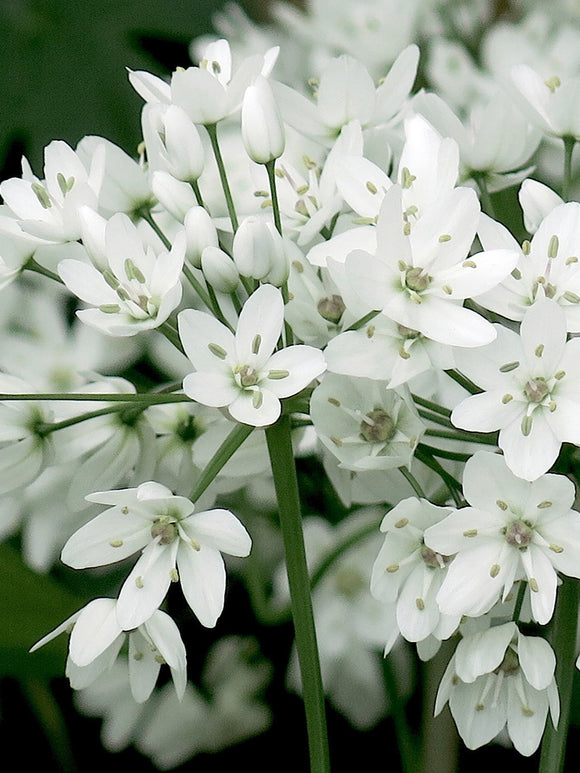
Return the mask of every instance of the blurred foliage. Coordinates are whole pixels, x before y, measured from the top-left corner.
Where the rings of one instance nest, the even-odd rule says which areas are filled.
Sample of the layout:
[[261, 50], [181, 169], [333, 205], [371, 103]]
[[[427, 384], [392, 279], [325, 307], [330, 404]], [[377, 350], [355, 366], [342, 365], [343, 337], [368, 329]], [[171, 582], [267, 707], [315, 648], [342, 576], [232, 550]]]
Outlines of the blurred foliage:
[[[19, 174], [20, 156], [25, 153], [38, 174], [42, 168], [42, 148], [53, 139], [63, 139], [74, 146], [86, 133], [105, 136], [129, 152], [135, 152], [140, 136], [139, 119], [142, 100], [132, 89], [127, 79], [126, 68], [147, 70], [162, 75], [179, 66], [189, 66], [188, 45], [194, 37], [211, 32], [211, 15], [224, 4], [220, 0], [0, 0], [0, 169], [4, 168], [3, 177]], [[264, 0], [251, 0], [243, 5], [254, 17], [263, 16], [266, 4]]]

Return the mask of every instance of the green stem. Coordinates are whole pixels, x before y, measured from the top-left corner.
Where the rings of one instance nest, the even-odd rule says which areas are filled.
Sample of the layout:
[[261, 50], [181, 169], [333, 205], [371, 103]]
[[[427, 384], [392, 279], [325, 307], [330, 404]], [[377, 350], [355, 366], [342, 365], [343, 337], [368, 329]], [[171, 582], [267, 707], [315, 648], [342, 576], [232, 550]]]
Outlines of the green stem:
[[564, 766], [565, 754], [569, 723], [576, 654], [575, 650], [578, 613], [580, 601], [580, 584], [577, 579], [566, 577], [559, 589], [550, 638], [557, 660], [556, 672], [555, 676], [560, 696], [560, 716], [557, 730], [549, 720], [547, 722], [541, 748], [539, 773], [562, 773]]
[[363, 327], [371, 320], [377, 316], [381, 311], [375, 310], [369, 312], [361, 318], [350, 325], [346, 330], [349, 331], [353, 330], [357, 330]]
[[[464, 442], [471, 442], [486, 445], [497, 446], [497, 433], [471, 433], [456, 429], [452, 431], [448, 431], [429, 428], [425, 431], [425, 436], [437, 437]], [[425, 417], [431, 419], [433, 417]]]
[[308, 737], [311, 773], [329, 773], [330, 767], [323, 688], [320, 667], [302, 528], [299, 493], [291, 439], [289, 416], [283, 415], [276, 424], [266, 429], [266, 435], [277, 499], [285, 552], [296, 644], [300, 668]]
[[480, 197], [483, 211], [489, 216], [495, 219], [495, 212], [488, 188], [486, 179], [484, 174], [476, 174], [474, 177], [480, 192]]
[[23, 268], [32, 271], [48, 278], [61, 284], [64, 284], [62, 280], [58, 275], [36, 262], [33, 258], [29, 258]]
[[404, 706], [398, 684], [396, 671], [391, 660], [391, 655], [383, 658], [383, 672], [387, 693], [394, 722], [398, 749], [403, 773], [416, 773], [417, 765], [416, 741], [408, 724]]
[[219, 146], [217, 134], [217, 124], [206, 125], [206, 127], [216, 162], [221, 183], [234, 235], [238, 229], [238, 221], [225, 167]]
[[158, 329], [173, 346], [184, 355], [184, 350], [180, 340], [178, 332], [169, 322], [166, 321], [160, 325]]
[[408, 482], [415, 493], [419, 498], [426, 498], [423, 490], [419, 483], [416, 479], [412, 474], [408, 468], [402, 466], [398, 468], [398, 469]]
[[198, 205], [202, 207], [207, 210], [197, 181], [191, 180], [190, 185], [193, 191]]
[[423, 683], [424, 687], [422, 719], [422, 735], [421, 766], [418, 770], [422, 773], [454, 773], [458, 770], [459, 750], [459, 738], [450, 712], [447, 706], [437, 717], [433, 716], [435, 702], [441, 679], [452, 655], [456, 642], [456, 637], [443, 641], [437, 654], [424, 665]]
[[265, 166], [268, 177], [270, 192], [272, 203], [274, 224], [279, 234], [282, 236], [282, 228], [276, 182], [275, 175], [275, 160], [270, 160]]
[[244, 424], [236, 424], [225, 440], [216, 451], [204, 469], [189, 498], [194, 502], [200, 497], [233, 455], [255, 428]]
[[453, 379], [457, 383], [465, 389], [472, 394], [477, 394], [482, 392], [483, 390], [476, 385], [469, 379], [465, 376], [459, 372], [453, 369], [445, 371], [449, 377]]
[[186, 394], [147, 393], [32, 393], [10, 394], [0, 393], [0, 402], [17, 401], [68, 401], [91, 402], [109, 402], [142, 403], [146, 405], [186, 402], [193, 402]]
[[576, 141], [575, 137], [569, 136], [563, 138], [564, 146], [564, 177], [562, 187], [562, 197], [566, 203], [569, 198], [570, 189], [572, 178], [572, 156]]
[[172, 245], [170, 241], [153, 218], [151, 214], [148, 210], [143, 210], [141, 214], [142, 219], [148, 223], [152, 229], [162, 242], [164, 246], [167, 250], [171, 249]]
[[429, 453], [418, 447], [415, 452], [415, 457], [424, 464], [435, 472], [442, 480], [446, 485], [458, 509], [464, 505], [463, 499], [461, 494], [462, 488], [461, 484], [449, 473], [445, 470], [437, 460]]
[[422, 451], [424, 451], [430, 455], [436, 457], [446, 459], [453, 461], [464, 462], [468, 461], [472, 454], [468, 453], [456, 452], [438, 448], [426, 444], [420, 443], [419, 446]]
[[22, 689], [40, 724], [58, 764], [58, 769], [65, 773], [77, 773], [78, 769], [72, 754], [66, 725], [60, 709], [50, 690], [46, 684], [38, 679], [32, 678], [26, 678], [21, 683]]
[[413, 400], [416, 404], [433, 412], [449, 418], [452, 411], [436, 403], [421, 397], [413, 393], [412, 396]]

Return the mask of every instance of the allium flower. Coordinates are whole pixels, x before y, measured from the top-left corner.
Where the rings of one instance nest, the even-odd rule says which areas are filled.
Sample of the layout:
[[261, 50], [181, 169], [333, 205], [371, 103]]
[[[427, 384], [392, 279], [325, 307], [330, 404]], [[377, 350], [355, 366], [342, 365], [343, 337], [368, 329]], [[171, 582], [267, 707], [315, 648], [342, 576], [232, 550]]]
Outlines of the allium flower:
[[96, 209], [104, 168], [104, 148], [94, 154], [89, 173], [73, 149], [62, 141], [52, 141], [44, 150], [44, 180], [38, 179], [32, 172], [27, 161], [23, 160], [23, 178], [12, 178], [0, 184], [0, 192], [5, 202], [18, 218], [23, 231], [52, 243], [59, 243], [77, 240], [81, 234], [80, 223], [78, 215], [80, 206], [87, 205]]
[[425, 500], [412, 497], [402, 501], [384, 516], [380, 529], [385, 533], [384, 542], [374, 563], [371, 576], [371, 592], [374, 597], [386, 603], [396, 603], [397, 624], [404, 638], [412, 642], [419, 642], [432, 635], [441, 640], [449, 637], [459, 625], [461, 615], [456, 612], [449, 614], [441, 612], [436, 602], [437, 594], [446, 576], [450, 559], [447, 554], [438, 553], [425, 543], [424, 534], [429, 527], [443, 520], [450, 512], [449, 508], [438, 507]]
[[108, 509], [73, 534], [64, 547], [61, 556], [63, 562], [76, 569], [106, 565], [127, 558], [142, 549], [142, 554], [122, 587], [117, 604], [117, 619], [123, 631], [135, 628], [147, 620], [163, 601], [171, 582], [180, 582], [187, 602], [203, 625], [213, 628], [223, 608], [226, 576], [222, 553], [245, 557], [250, 553], [251, 540], [244, 527], [230, 511], [220, 509], [192, 514], [195, 506], [186, 497], [175, 496], [166, 487], [154, 482], [146, 482], [135, 488], [94, 493], [87, 497], [88, 501], [109, 505]]
[[580, 138], [580, 123], [576, 108], [580, 91], [580, 76], [569, 77], [554, 75], [547, 79], [526, 64], [520, 64], [513, 67], [511, 71], [511, 77], [517, 89], [522, 96], [521, 103], [531, 121], [547, 134], [562, 138], [567, 137]]
[[544, 298], [535, 302], [527, 312], [521, 324], [520, 335], [497, 324], [497, 340], [476, 352], [456, 351], [457, 367], [476, 384], [487, 391], [465, 398], [452, 412], [451, 419], [455, 426], [473, 431], [489, 432], [499, 429], [499, 446], [504, 451], [506, 463], [512, 472], [527, 480], [533, 480], [548, 470], [556, 460], [563, 442], [580, 443], [580, 423], [578, 419], [580, 408], [580, 338], [566, 342], [566, 319], [564, 309], [553, 300]]
[[[178, 234], [170, 251], [165, 251], [155, 254], [152, 247], [144, 245], [140, 235], [128, 216], [119, 212], [108, 221], [105, 228], [104, 245], [106, 266], [101, 270], [93, 265], [79, 261], [67, 259], [60, 262], [58, 270], [63, 281], [71, 292], [94, 308], [80, 310], [76, 313], [82, 321], [95, 327], [112, 336], [130, 336], [161, 325], [180, 302], [182, 291], [180, 277], [185, 255], [185, 235]], [[96, 243], [100, 236], [97, 220], [86, 217], [85, 228], [89, 233], [83, 238], [94, 238]]]
[[148, 102], [172, 103], [182, 108], [194, 123], [206, 125], [215, 124], [236, 111], [240, 106], [246, 88], [257, 75], [261, 74], [267, 77], [274, 66], [278, 53], [277, 47], [269, 49], [264, 55], [255, 55], [245, 58], [233, 72], [232, 65], [232, 57], [229, 43], [222, 39], [208, 45], [202, 53], [200, 66], [177, 70], [173, 74], [170, 86], [160, 78], [145, 72], [130, 72], [129, 76], [131, 83], [137, 92]]
[[127, 633], [121, 628], [116, 615], [117, 603], [116, 599], [100, 598], [92, 601], [35, 644], [30, 651], [34, 652], [61, 633], [71, 631], [66, 673], [73, 689], [84, 689], [95, 681], [102, 673], [111, 669], [127, 636], [129, 649], [129, 682], [134, 700], [141, 703], [149, 698], [157, 680], [161, 664], [169, 664], [178, 699], [183, 699], [187, 681], [186, 651], [176, 624], [167, 614], [156, 609], [148, 620]]
[[567, 331], [580, 333], [580, 263], [577, 255], [580, 236], [580, 204], [576, 202], [562, 203], [558, 206], [553, 205], [559, 201], [554, 193], [545, 188], [544, 197], [551, 195], [552, 208], [538, 226], [534, 237], [521, 248], [507, 230], [493, 221], [482, 220], [478, 231], [485, 249], [501, 246], [514, 251], [518, 256], [518, 264], [499, 286], [476, 298], [479, 304], [512, 320], [521, 320], [527, 310], [536, 300], [546, 297], [555, 300], [565, 312]]
[[455, 511], [439, 523], [430, 527], [425, 534], [425, 545], [443, 555], [454, 556], [437, 597], [437, 601], [443, 613], [478, 616], [490, 610], [497, 601], [506, 599], [515, 581], [526, 579], [529, 585], [532, 615], [539, 624], [546, 624], [552, 616], [555, 602], [558, 572], [573, 577], [580, 577], [580, 514], [570, 509], [575, 498], [574, 484], [564, 476], [547, 474], [530, 483], [519, 478], [509, 471], [501, 455], [478, 451], [465, 465], [463, 484], [464, 495], [470, 506]]
[[235, 336], [222, 324], [209, 314], [190, 309], [181, 312], [178, 319], [180, 336], [186, 353], [197, 371], [185, 377], [183, 385], [185, 394], [204, 405], [225, 408], [236, 421], [258, 427], [270, 425], [278, 419], [281, 411], [280, 399], [291, 396], [299, 392], [325, 370], [324, 357], [318, 349], [303, 345], [292, 346], [273, 352], [283, 327], [284, 305], [280, 290], [270, 285], [263, 285], [256, 290], [243, 307]]
[[460, 643], [443, 676], [436, 700], [435, 715], [439, 714], [447, 701], [462, 738], [468, 748], [475, 749], [492, 740], [506, 725], [509, 736], [517, 750], [526, 757], [534, 753], [540, 743], [549, 710], [555, 727], [559, 718], [559, 696], [554, 676], [555, 656], [548, 642], [539, 637], [523, 635], [512, 622], [465, 637]]
[[417, 413], [407, 388], [401, 387], [398, 391], [387, 389], [386, 383], [331, 374], [327, 374], [320, 385], [314, 391], [311, 398], [311, 415], [318, 437], [337, 458], [342, 468], [358, 471], [379, 469], [384, 470], [402, 466], [409, 466], [415, 449], [425, 429], [424, 425]]
[[284, 120], [298, 131], [330, 146], [343, 127], [353, 120], [359, 121], [363, 128], [385, 124], [393, 119], [403, 106], [413, 85], [419, 58], [419, 51], [416, 45], [410, 45], [401, 52], [378, 88], [374, 84], [365, 66], [352, 56], [344, 55], [332, 59], [322, 73], [317, 89], [317, 99], [315, 104], [293, 89], [280, 83], [275, 83], [275, 91]]
[[373, 256], [361, 250], [352, 251], [346, 258], [346, 273], [355, 292], [373, 309], [379, 310], [392, 320], [439, 343], [467, 347], [480, 346], [493, 340], [495, 336], [494, 330], [485, 319], [462, 306], [462, 301], [496, 285], [514, 268], [517, 257], [505, 249], [468, 256], [479, 216], [479, 203], [473, 190], [458, 187], [442, 197], [407, 233], [403, 227], [401, 186], [395, 185], [385, 194], [377, 226], [377, 253]]

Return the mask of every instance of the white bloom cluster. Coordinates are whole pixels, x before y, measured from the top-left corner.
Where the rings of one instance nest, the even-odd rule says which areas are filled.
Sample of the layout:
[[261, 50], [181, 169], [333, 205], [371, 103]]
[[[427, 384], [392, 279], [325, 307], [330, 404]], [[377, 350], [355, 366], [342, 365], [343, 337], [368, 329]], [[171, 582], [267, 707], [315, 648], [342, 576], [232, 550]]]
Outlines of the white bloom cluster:
[[[460, 734], [470, 750], [493, 740], [505, 728], [518, 752], [530, 756], [540, 744], [549, 712], [555, 726], [577, 653], [563, 655], [561, 602], [580, 579], [580, 514], [576, 511], [580, 428], [580, 203], [575, 200], [574, 144], [579, 141], [580, 25], [559, 2], [551, 19], [539, 3], [523, 2], [520, 25], [495, 18], [487, 2], [311, 1], [306, 12], [275, 5], [272, 27], [257, 27], [233, 7], [215, 20], [226, 38], [194, 43], [196, 66], [175, 70], [169, 81], [145, 72], [129, 72], [130, 83], [142, 98], [142, 156], [135, 160], [105, 139], [86, 136], [75, 149], [60, 140], [46, 146], [42, 177], [24, 159], [21, 177], [0, 182], [0, 322], [3, 328], [0, 362], [0, 535], [20, 533], [27, 565], [46, 574], [58, 559], [73, 571], [116, 566], [82, 608], [33, 646], [34, 651], [63, 631], [70, 632], [66, 673], [87, 709], [112, 717], [112, 738], [131, 738], [162, 767], [262, 731], [271, 717], [256, 697], [263, 684], [233, 644], [230, 687], [226, 654], [200, 694], [187, 681], [188, 611], [206, 628], [215, 628], [226, 604], [226, 555], [259, 623], [283, 622], [292, 608], [298, 636], [287, 684], [305, 695], [318, 672], [332, 704], [357, 728], [368, 728], [391, 710], [399, 722], [411, 677], [382, 681], [392, 657], [430, 659], [456, 642], [433, 708], [449, 705]], [[155, 688], [161, 664], [169, 665], [176, 696]], [[150, 699], [157, 717], [140, 736], [140, 704]], [[171, 723], [207, 725], [185, 743]], [[315, 645], [313, 618], [318, 626], [319, 653], [300, 650]], [[135, 722], [120, 723], [115, 700]], [[304, 498], [305, 556], [298, 495]], [[551, 622], [556, 633], [549, 645], [542, 628]], [[171, 593], [179, 582], [186, 603]], [[315, 675], [306, 681], [297, 662]]]

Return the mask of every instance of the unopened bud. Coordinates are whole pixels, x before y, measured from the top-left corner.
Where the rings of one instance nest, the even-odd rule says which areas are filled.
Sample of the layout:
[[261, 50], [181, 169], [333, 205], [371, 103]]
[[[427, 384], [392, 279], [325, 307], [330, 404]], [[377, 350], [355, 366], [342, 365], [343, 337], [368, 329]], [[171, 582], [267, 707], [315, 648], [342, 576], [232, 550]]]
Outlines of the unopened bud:
[[186, 258], [197, 268], [201, 268], [201, 258], [203, 251], [206, 247], [218, 247], [219, 241], [217, 231], [209, 214], [202, 206], [194, 206], [187, 213], [184, 220], [186, 239]]
[[239, 275], [237, 267], [228, 255], [218, 247], [208, 246], [203, 251], [201, 257], [201, 267], [206, 280], [216, 291], [228, 294], [234, 292], [238, 285], [239, 281]]
[[167, 211], [180, 222], [183, 223], [186, 214], [191, 208], [197, 204], [195, 200], [194, 194], [189, 184], [179, 181], [167, 172], [163, 171], [155, 171], [152, 176], [151, 181], [152, 190], [155, 196]]
[[269, 82], [265, 77], [259, 75], [251, 86], [246, 89], [242, 103], [241, 120], [242, 137], [247, 153], [254, 162], [261, 164], [266, 164], [282, 155], [285, 145], [285, 136], [284, 125]]

